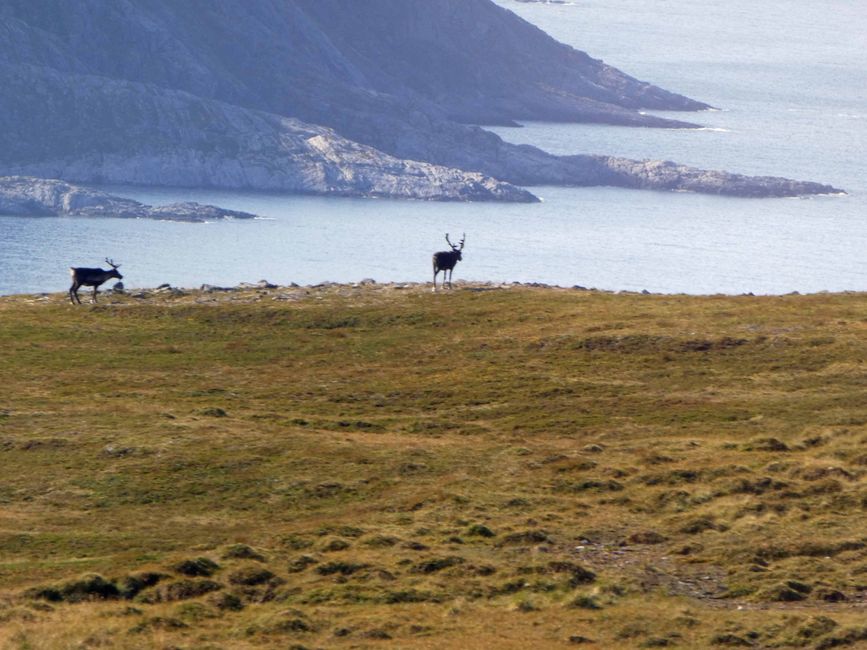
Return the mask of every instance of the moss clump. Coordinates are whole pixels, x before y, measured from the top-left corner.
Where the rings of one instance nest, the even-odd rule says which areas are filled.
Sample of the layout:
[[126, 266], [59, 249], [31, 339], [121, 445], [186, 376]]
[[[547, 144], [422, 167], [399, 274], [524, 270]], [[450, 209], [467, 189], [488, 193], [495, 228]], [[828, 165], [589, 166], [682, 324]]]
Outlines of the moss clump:
[[498, 543], [501, 545], [527, 545], [540, 544], [552, 541], [547, 532], [539, 530], [529, 530], [508, 534]]
[[570, 635], [567, 640], [570, 644], [580, 644], [595, 643], [595, 641], [589, 638], [582, 635]]
[[239, 597], [237, 595], [225, 592], [221, 592], [215, 594], [207, 600], [208, 602], [219, 610], [232, 611], [241, 611], [245, 607], [243, 600]]
[[266, 557], [249, 546], [245, 544], [233, 544], [226, 549], [222, 555], [222, 559], [246, 559], [261, 562], [266, 562]]
[[858, 627], [850, 627], [839, 631], [820, 640], [815, 647], [818, 650], [827, 650], [838, 647], [851, 646], [860, 647], [861, 642], [867, 642], [867, 627], [860, 626]]
[[46, 600], [52, 602], [64, 602], [75, 603], [98, 600], [111, 600], [121, 598], [122, 593], [116, 584], [97, 574], [88, 574], [55, 586], [34, 588], [27, 591], [25, 595], [32, 598]]
[[381, 548], [392, 547], [396, 545], [400, 542], [399, 538], [393, 536], [381, 535], [377, 535], [371, 538], [363, 540], [363, 545], [374, 548]]
[[582, 566], [572, 562], [566, 561], [550, 561], [547, 566], [547, 571], [551, 573], [560, 574], [564, 573], [569, 575], [569, 586], [574, 587], [580, 585], [592, 583], [596, 580], [596, 574]]
[[321, 575], [330, 575], [337, 574], [345, 576], [349, 576], [361, 570], [369, 567], [368, 564], [339, 561], [331, 562], [317, 566], [315, 572]]
[[220, 614], [212, 608], [201, 602], [185, 602], [175, 608], [175, 614], [182, 620], [192, 623], [199, 623], [206, 620], [217, 618]]
[[682, 638], [680, 634], [676, 633], [672, 633], [664, 636], [652, 636], [641, 643], [640, 648], [665, 648], [680, 645]]
[[474, 524], [468, 528], [467, 533], [468, 535], [473, 536], [487, 538], [491, 538], [497, 536], [491, 529], [486, 526], [482, 524]]
[[688, 520], [680, 527], [679, 531], [686, 534], [693, 535], [701, 533], [710, 530], [719, 530], [725, 527], [718, 524], [712, 517], [696, 517]]
[[209, 407], [198, 410], [199, 415], [208, 417], [223, 418], [228, 417], [228, 413], [223, 408], [219, 407]]
[[595, 597], [586, 595], [578, 595], [570, 602], [570, 606], [576, 608], [592, 610], [599, 610], [603, 608]]
[[750, 441], [743, 446], [744, 451], [782, 452], [786, 452], [790, 449], [788, 445], [774, 437], [762, 437]]
[[171, 567], [173, 571], [191, 577], [211, 577], [220, 567], [216, 562], [205, 557], [199, 557], [197, 558], [184, 560], [176, 564]]
[[449, 556], [442, 558], [435, 558], [423, 561], [417, 564], [412, 567], [412, 572], [425, 574], [438, 572], [445, 569], [465, 563], [465, 559], [459, 556]]
[[387, 604], [411, 603], [434, 602], [442, 602], [446, 599], [440, 595], [436, 595], [430, 592], [413, 589], [396, 591], [389, 591], [380, 599]]
[[667, 541], [667, 537], [655, 531], [641, 531], [631, 535], [627, 538], [627, 542], [631, 544], [646, 545], [660, 544]]
[[248, 566], [236, 570], [228, 575], [228, 579], [232, 584], [248, 586], [253, 586], [267, 583], [275, 578], [275, 574], [266, 568], [255, 566]]
[[710, 639], [710, 643], [713, 645], [732, 647], [751, 647], [755, 644], [744, 637], [731, 633], [720, 633], [715, 635]]
[[152, 587], [168, 577], [166, 574], [155, 572], [141, 572], [143, 573], [130, 574], [119, 581], [119, 587], [123, 598], [132, 599], [139, 593], [145, 589]]
[[289, 562], [287, 569], [290, 573], [298, 573], [304, 571], [309, 567], [318, 563], [318, 560], [308, 555], [302, 555]]
[[759, 599], [780, 602], [793, 602], [805, 600], [812, 590], [811, 586], [796, 580], [790, 580], [785, 582], [774, 585], [762, 591], [758, 593]]
[[138, 602], [150, 604], [162, 602], [170, 602], [197, 598], [212, 592], [223, 589], [223, 584], [210, 580], [205, 579], [197, 580], [192, 580], [184, 579], [161, 585], [156, 589], [147, 591], [137, 597]]
[[834, 619], [827, 616], [822, 615], [813, 617], [798, 627], [793, 636], [792, 642], [797, 645], [805, 645], [814, 641], [819, 638], [828, 634], [840, 626]]
[[179, 619], [171, 617], [156, 616], [147, 619], [129, 629], [130, 634], [138, 634], [155, 631], [155, 630], [172, 631], [187, 629], [190, 626]]
[[346, 550], [350, 548], [351, 544], [347, 541], [339, 538], [335, 538], [328, 541], [320, 548], [324, 552], [336, 552]]

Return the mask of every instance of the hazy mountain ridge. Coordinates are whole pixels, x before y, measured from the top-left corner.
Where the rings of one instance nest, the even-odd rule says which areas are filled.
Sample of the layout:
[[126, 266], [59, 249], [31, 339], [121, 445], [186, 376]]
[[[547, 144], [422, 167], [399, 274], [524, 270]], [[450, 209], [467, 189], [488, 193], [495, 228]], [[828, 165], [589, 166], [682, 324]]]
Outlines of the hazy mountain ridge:
[[[698, 109], [707, 106], [640, 82], [553, 39], [520, 18], [486, 0], [368, 0], [362, 3], [339, 0], [190, 0], [180, 3], [163, 0], [116, 1], [6, 0], [0, 10], [0, 80], [9, 91], [0, 96], [0, 173], [49, 174], [72, 180], [204, 186], [424, 198], [532, 200], [531, 195], [508, 184], [608, 185], [671, 189], [671, 175], [663, 181], [635, 162], [588, 156], [557, 157], [532, 147], [507, 144], [494, 134], [453, 120], [505, 123], [517, 119], [552, 119], [679, 127], [686, 124], [639, 114], [634, 108]], [[813, 184], [768, 186], [761, 182], [749, 195], [814, 193]], [[717, 173], [713, 183], [691, 183], [690, 190], [740, 194], [739, 185], [727, 185], [729, 175]], [[304, 146], [304, 138], [320, 135], [330, 140], [326, 161], [320, 148]]]

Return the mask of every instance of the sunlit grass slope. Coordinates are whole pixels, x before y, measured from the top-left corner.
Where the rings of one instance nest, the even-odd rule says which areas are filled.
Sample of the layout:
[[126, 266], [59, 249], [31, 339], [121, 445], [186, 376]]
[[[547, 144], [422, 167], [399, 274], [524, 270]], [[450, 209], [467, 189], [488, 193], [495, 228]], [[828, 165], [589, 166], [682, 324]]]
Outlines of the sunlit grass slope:
[[549, 288], [464, 286], [448, 292], [374, 285], [105, 297], [98, 306], [71, 307], [62, 296], [0, 298], [0, 648], [209, 648], [844, 647], [867, 643], [867, 297], [863, 294], [768, 297], [694, 297], [603, 293]]

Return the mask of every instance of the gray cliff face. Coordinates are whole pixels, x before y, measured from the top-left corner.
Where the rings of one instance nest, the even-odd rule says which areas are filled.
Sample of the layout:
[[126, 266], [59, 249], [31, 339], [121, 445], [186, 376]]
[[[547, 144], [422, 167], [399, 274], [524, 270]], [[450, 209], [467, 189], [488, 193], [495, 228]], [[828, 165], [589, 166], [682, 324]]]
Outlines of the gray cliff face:
[[536, 200], [516, 185], [612, 185], [654, 189], [683, 189], [752, 196], [784, 196], [834, 188], [779, 179], [755, 179], [726, 173], [662, 169], [650, 163], [589, 156], [554, 156], [533, 147], [512, 145], [470, 123], [509, 123], [521, 119], [566, 120], [663, 127], [691, 125], [640, 114], [636, 109], [700, 110], [706, 105], [637, 80], [552, 38], [489, 0], [143, 0], [4, 0], [0, 5], [0, 169], [0, 173], [41, 175], [77, 181], [199, 186], [448, 200]]
[[80, 187], [61, 181], [19, 176], [0, 177], [0, 214], [6, 215], [141, 218], [193, 222], [215, 221], [225, 219], [249, 219], [257, 216], [249, 213], [224, 209], [214, 206], [188, 202], [155, 207], [93, 189]]

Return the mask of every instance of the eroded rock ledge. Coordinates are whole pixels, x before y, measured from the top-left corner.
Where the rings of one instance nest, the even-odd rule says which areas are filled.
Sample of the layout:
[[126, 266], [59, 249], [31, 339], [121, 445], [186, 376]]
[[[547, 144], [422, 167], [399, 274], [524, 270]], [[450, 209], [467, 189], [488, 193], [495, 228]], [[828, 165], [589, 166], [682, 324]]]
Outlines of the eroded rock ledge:
[[61, 181], [19, 176], [0, 177], [0, 214], [8, 215], [139, 218], [191, 222], [202, 222], [226, 219], [252, 219], [257, 215], [193, 202], [185, 202], [162, 206], [150, 206], [131, 199], [116, 196], [100, 191], [71, 184]]

